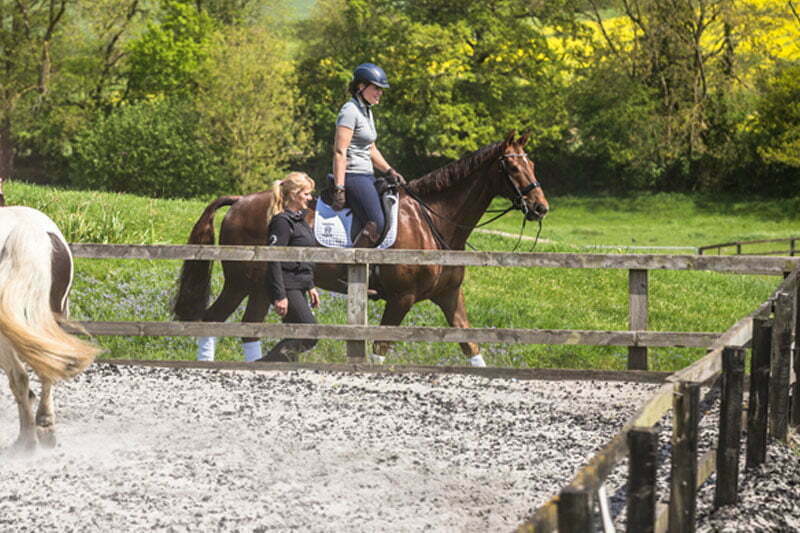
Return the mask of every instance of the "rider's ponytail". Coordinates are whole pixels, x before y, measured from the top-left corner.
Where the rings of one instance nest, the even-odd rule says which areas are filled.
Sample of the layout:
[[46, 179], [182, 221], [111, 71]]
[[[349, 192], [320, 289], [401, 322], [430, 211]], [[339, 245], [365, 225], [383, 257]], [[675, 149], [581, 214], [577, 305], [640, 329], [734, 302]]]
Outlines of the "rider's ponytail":
[[310, 185], [313, 191], [314, 186], [314, 182], [306, 173], [300, 172], [290, 172], [284, 179], [273, 182], [271, 189], [273, 196], [273, 200], [268, 207], [266, 224], [269, 225], [270, 219], [285, 210], [287, 198]]

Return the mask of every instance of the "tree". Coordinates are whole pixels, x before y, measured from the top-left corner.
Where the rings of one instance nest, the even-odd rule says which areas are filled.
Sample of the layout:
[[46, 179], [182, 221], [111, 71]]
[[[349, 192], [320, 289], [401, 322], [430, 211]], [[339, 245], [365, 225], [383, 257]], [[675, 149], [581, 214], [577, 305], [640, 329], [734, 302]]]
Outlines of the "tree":
[[296, 85], [294, 66], [290, 60], [285, 40], [260, 26], [228, 28], [212, 54], [213, 66], [199, 85], [195, 103], [200, 117], [199, 132], [209, 145], [225, 147], [227, 166], [238, 191], [261, 190], [269, 180], [279, 177], [289, 162], [303, 155], [308, 141], [307, 125], [298, 112], [299, 94]]
[[766, 170], [759, 181], [761, 185], [767, 187], [780, 194], [796, 194], [800, 181], [800, 64], [789, 64], [776, 67], [774, 74], [766, 80], [753, 122], [751, 135], [756, 151]]
[[554, 27], [571, 27], [570, 9], [563, 2], [533, 3], [515, 0], [448, 2], [441, 0], [426, 0], [417, 2], [337, 0], [323, 0], [299, 33], [306, 41], [300, 64], [300, 82], [307, 97], [309, 115], [316, 117], [315, 134], [323, 161], [329, 158], [335, 115], [346, 97], [344, 89], [355, 65], [372, 60], [386, 69], [392, 85], [376, 112], [380, 125], [380, 147], [394, 163], [414, 174], [430, 170], [433, 166], [503, 137], [510, 129], [532, 129], [533, 144], [546, 144], [562, 137], [565, 118], [562, 94], [561, 64], [547, 37]]
[[32, 97], [41, 99], [46, 97], [50, 87], [52, 70], [51, 47], [70, 1], [66, 0], [18, 0], [12, 1], [0, 0], [0, 63], [2, 71], [0, 75], [0, 177], [7, 177], [13, 174], [14, 164], [15, 142], [13, 136], [13, 125], [17, 109], [23, 99]]
[[[652, 179], [641, 181], [641, 174], [623, 172], [620, 177], [631, 185], [694, 189], [713, 189], [723, 187], [736, 174], [752, 170], [750, 161], [743, 157], [742, 135], [758, 97], [755, 81], [781, 55], [780, 40], [793, 32], [784, 26], [790, 15], [785, 3], [767, 0], [736, 2], [729, 0], [613, 0], [601, 6], [594, 0], [588, 0], [586, 14], [598, 31], [589, 42], [590, 58], [578, 72], [578, 89], [583, 92], [595, 90], [602, 94], [612, 87], [620, 87], [622, 95], [631, 84], [647, 87], [654, 104], [645, 119], [650, 126], [639, 130], [642, 134], [629, 139], [630, 160], [647, 161], [654, 169]], [[583, 131], [589, 123], [585, 113], [576, 117], [575, 128], [585, 142], [578, 151], [582, 155], [598, 152], [591, 137]], [[634, 123], [633, 117], [611, 114], [606, 132], [618, 132], [617, 143], [629, 137], [624, 128], [614, 126]], [[618, 81], [599, 75], [610, 68], [618, 71]], [[601, 163], [606, 171], [615, 168], [613, 158]], [[587, 88], [594, 80], [602, 80], [603, 87]], [[619, 16], [608, 16], [609, 9]]]
[[189, 0], [163, 0], [161, 6], [161, 14], [159, 22], [151, 22], [142, 36], [128, 45], [129, 56], [127, 62], [127, 91], [124, 99], [133, 101], [167, 95], [182, 95], [191, 96], [197, 88], [199, 79], [207, 75], [211, 62], [211, 58], [216, 29], [213, 19], [203, 11], [198, 10]]

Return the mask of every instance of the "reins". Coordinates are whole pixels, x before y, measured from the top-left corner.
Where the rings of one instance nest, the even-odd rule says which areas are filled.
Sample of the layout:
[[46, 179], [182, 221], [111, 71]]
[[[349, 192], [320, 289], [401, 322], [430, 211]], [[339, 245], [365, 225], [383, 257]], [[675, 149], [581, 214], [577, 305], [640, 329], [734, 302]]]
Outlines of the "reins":
[[[506, 167], [505, 158], [520, 157], [527, 159], [525, 152], [504, 154], [500, 158], [500, 162], [503, 173], [512, 187], [517, 197], [511, 200], [512, 205], [504, 210], [499, 209], [486, 211], [488, 213], [500, 213], [489, 220], [473, 226], [456, 223], [438, 213], [409, 188], [407, 184], [401, 185], [407, 194], [420, 204], [422, 208], [421, 212], [435, 239], [442, 249], [451, 249], [439, 231], [428, 213], [431, 213], [454, 227], [473, 230], [489, 224], [500, 218], [515, 209], [520, 209], [523, 214], [523, 218], [519, 236], [512, 252], [516, 251], [520, 244], [527, 220], [528, 209], [524, 201], [524, 195], [541, 186], [535, 178], [527, 185], [523, 189], [519, 189], [512, 179]], [[539, 218], [539, 226], [532, 250], [536, 248], [542, 228], [542, 220]], [[479, 250], [467, 241], [465, 244], [475, 251]]]

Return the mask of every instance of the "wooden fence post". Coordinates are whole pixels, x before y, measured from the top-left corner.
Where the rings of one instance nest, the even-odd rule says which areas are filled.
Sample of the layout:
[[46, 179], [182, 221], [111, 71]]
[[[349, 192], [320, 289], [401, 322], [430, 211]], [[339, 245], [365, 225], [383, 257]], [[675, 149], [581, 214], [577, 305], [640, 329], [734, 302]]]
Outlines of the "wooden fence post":
[[770, 364], [773, 323], [771, 319], [760, 317], [753, 317], [753, 324], [749, 400], [748, 405], [747, 426], [746, 469], [754, 468], [766, 461], [768, 411], [770, 371]]
[[697, 463], [699, 406], [700, 383], [678, 382], [673, 398], [673, 407], [674, 413], [672, 443], [669, 518], [669, 533], [691, 533], [695, 532]]
[[[648, 326], [648, 270], [634, 269], [630, 269], [628, 278], [629, 292], [629, 330], [633, 331], [638, 330], [646, 330]], [[637, 346], [628, 346], [628, 363], [627, 368], [633, 370], [648, 370], [648, 351], [647, 347]]]
[[[793, 365], [795, 382], [792, 386], [791, 425], [796, 428], [800, 425], [800, 280], [798, 280], [793, 290], [794, 298], [794, 309], [793, 338], [794, 342]], [[800, 270], [797, 275], [800, 276]]]
[[793, 319], [792, 299], [788, 292], [779, 292], [775, 299], [775, 320], [773, 328], [772, 345], [772, 355], [770, 371], [769, 426], [770, 435], [774, 438], [786, 442], [788, 433], [789, 385], [791, 354], [791, 323]]
[[721, 408], [719, 420], [719, 432], [716, 459], [716, 465], [717, 475], [716, 479], [714, 503], [715, 508], [736, 503], [738, 495], [739, 462], [740, 452], [745, 350], [743, 348], [731, 347], [725, 347], [722, 354], [723, 362], [723, 368], [721, 389]]
[[628, 431], [627, 437], [629, 452], [629, 481], [627, 503], [627, 514], [626, 533], [650, 533], [654, 531], [656, 518], [656, 489], [658, 438], [658, 432], [654, 427], [634, 428]]
[[[348, 324], [362, 326], [367, 325], [368, 315], [367, 311], [368, 269], [368, 264], [352, 264], [348, 266], [348, 303], [347, 308]], [[367, 354], [367, 346], [368, 342], [365, 340], [347, 340], [347, 353], [348, 359], [352, 362], [363, 362]]]
[[558, 504], [558, 533], [584, 533], [589, 531], [593, 531], [593, 522], [592, 501], [590, 492], [584, 488], [566, 487], [560, 493]]

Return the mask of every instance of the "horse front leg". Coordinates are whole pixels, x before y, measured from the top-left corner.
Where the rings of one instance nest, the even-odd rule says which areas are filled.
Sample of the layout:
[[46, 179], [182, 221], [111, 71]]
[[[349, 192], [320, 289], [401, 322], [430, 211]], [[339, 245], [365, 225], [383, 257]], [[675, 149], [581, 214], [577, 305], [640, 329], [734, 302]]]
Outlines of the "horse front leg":
[[[469, 328], [470, 324], [467, 315], [462, 288], [458, 287], [445, 292], [431, 299], [433, 302], [438, 305], [443, 312], [450, 326], [460, 328]], [[480, 348], [476, 343], [468, 342], [463, 342], [459, 344], [465, 356], [469, 358], [471, 366], [476, 367], [485, 367], [486, 365], [480, 352]]]
[[[415, 294], [407, 294], [397, 298], [389, 299], [384, 310], [381, 320], [381, 326], [396, 326], [400, 324], [416, 300]], [[373, 353], [368, 359], [379, 364], [383, 362], [392, 345], [392, 341], [375, 341], [373, 344]]]
[[53, 382], [48, 379], [40, 377], [42, 385], [41, 395], [36, 415], [36, 430], [39, 443], [48, 448], [53, 448], [56, 444], [54, 423], [55, 423], [53, 395], [52, 394]]

